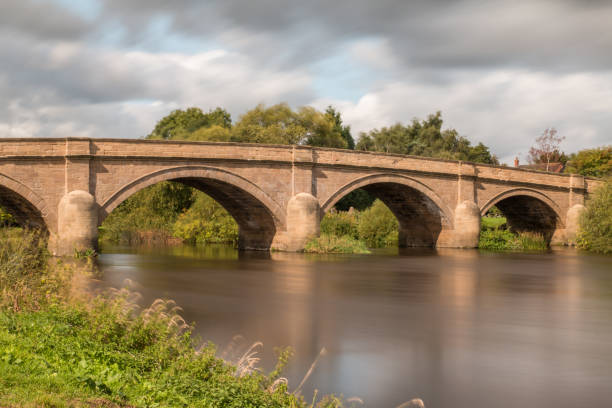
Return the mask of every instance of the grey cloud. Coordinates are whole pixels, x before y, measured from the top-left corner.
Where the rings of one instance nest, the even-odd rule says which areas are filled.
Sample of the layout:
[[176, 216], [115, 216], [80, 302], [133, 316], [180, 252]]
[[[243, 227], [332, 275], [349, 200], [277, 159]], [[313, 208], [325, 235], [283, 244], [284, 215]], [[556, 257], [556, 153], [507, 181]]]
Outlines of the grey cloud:
[[[406, 66], [429, 67], [437, 69], [510, 66], [517, 67], [535, 67], [555, 70], [608, 69], [612, 64], [612, 38], [608, 27], [612, 17], [612, 3], [603, 1], [499, 1], [484, 2], [473, 0], [452, 1], [354, 0], [291, 2], [276, 0], [249, 2], [241, 0], [226, 0], [213, 3], [205, 3], [189, 0], [173, 2], [170, 8], [166, 2], [108, 0], [106, 4], [105, 13], [120, 19], [128, 26], [141, 27], [150, 19], [162, 15], [170, 18], [172, 31], [192, 36], [215, 36], [222, 31], [240, 30], [242, 41], [233, 43], [243, 51], [269, 59], [299, 64], [340, 51], [347, 43], [359, 38], [384, 37]], [[259, 47], [252, 41], [244, 41], [250, 34], [259, 40]]]
[[89, 32], [88, 23], [78, 16], [61, 7], [52, 3], [29, 0], [3, 0], [0, 10], [0, 33], [4, 31], [4, 35], [11, 35], [12, 32], [25, 33], [42, 40], [63, 39], [73, 40], [83, 36]]

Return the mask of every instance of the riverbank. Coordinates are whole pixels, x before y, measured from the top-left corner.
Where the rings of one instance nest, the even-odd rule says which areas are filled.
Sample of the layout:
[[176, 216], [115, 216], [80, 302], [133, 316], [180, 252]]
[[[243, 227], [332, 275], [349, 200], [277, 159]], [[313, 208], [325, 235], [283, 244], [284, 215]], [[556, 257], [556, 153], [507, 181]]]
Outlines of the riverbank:
[[[270, 374], [262, 374], [255, 366], [258, 361], [252, 348], [228, 361], [217, 357], [216, 347], [210, 343], [204, 343], [192, 336], [192, 326], [185, 323], [178, 313], [180, 309], [173, 302], [157, 299], [149, 308], [139, 309], [137, 294], [126, 289], [108, 291], [95, 296], [90, 293], [89, 284], [92, 272], [86, 263], [68, 263], [47, 257], [44, 238], [32, 232], [0, 229], [0, 282], [2, 290], [0, 301], [0, 406], [106, 407], [125, 406], [149, 406], [310, 407], [298, 393], [289, 393], [287, 383], [280, 375], [290, 356], [290, 350], [281, 350], [276, 368]], [[321, 407], [341, 407], [341, 399], [330, 396], [318, 400]]]

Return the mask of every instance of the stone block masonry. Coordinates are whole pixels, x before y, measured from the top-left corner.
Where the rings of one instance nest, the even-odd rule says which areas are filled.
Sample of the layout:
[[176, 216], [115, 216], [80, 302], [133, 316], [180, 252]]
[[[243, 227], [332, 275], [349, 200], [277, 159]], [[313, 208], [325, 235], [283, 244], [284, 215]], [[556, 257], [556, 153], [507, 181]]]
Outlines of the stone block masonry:
[[475, 247], [478, 242], [480, 219], [494, 204], [505, 213], [511, 226], [516, 229], [541, 232], [554, 243], [572, 243], [575, 238], [578, 220], [585, 198], [602, 182], [575, 175], [554, 174], [527, 170], [454, 161], [367, 152], [299, 146], [116, 139], [65, 138], [61, 139], [0, 139], [0, 203], [25, 224], [46, 228], [50, 235], [50, 249], [59, 256], [96, 246], [97, 228], [107, 215], [123, 201], [141, 189], [165, 180], [184, 183], [209, 194], [229, 211], [240, 227], [239, 246], [243, 249], [300, 251], [311, 237], [318, 235], [320, 218], [339, 200], [355, 189], [363, 189], [379, 198], [393, 211], [400, 224], [400, 246]]

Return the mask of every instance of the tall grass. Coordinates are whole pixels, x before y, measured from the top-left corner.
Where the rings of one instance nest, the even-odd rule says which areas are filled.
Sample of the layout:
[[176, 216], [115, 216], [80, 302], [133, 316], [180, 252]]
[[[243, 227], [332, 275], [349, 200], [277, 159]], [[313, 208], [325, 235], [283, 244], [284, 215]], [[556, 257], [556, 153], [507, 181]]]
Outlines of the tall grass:
[[[257, 367], [259, 360], [257, 353], [261, 345], [257, 343], [238, 353], [226, 353], [221, 359], [214, 344], [203, 342], [192, 335], [192, 328], [179, 314], [181, 310], [172, 300], [157, 299], [147, 308], [140, 307], [140, 296], [127, 288], [109, 290], [97, 295], [87, 291], [80, 297], [73, 296], [76, 275], [91, 276], [81, 265], [55, 261], [46, 253], [44, 236], [32, 231], [0, 229], [0, 283], [1, 287], [0, 318], [0, 406], [99, 407], [240, 407], [337, 408], [353, 406], [358, 399], [345, 399], [332, 395], [314, 398], [308, 403], [301, 394], [301, 385], [291, 391], [287, 380], [281, 376], [292, 352], [288, 349], [279, 350], [277, 367], [267, 375]], [[316, 360], [304, 378], [302, 385], [316, 366]]]
[[482, 217], [481, 228], [478, 248], [483, 249], [500, 251], [501, 250], [513, 250], [517, 251], [524, 250], [530, 250], [539, 251], [548, 249], [548, 243], [543, 234], [531, 232], [521, 232], [515, 233], [508, 229], [505, 217]]

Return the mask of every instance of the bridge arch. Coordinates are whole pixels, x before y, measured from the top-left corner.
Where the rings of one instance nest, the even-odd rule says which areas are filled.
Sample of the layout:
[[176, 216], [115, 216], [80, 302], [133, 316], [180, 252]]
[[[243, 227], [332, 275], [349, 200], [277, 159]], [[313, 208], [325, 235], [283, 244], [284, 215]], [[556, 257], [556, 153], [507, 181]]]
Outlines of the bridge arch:
[[285, 214], [281, 206], [255, 184], [243, 177], [222, 169], [205, 166], [182, 166], [156, 171], [142, 176], [120, 188], [101, 204], [99, 219], [99, 224], [107, 217], [109, 213], [125, 200], [137, 192], [147, 187], [163, 181], [175, 181], [195, 188], [205, 193], [214, 199], [225, 208], [236, 221], [239, 227], [239, 247], [246, 249], [269, 249], [276, 232], [285, 228]]
[[0, 206], [6, 209], [14, 216], [18, 223], [25, 226], [43, 229], [49, 233], [52, 224], [49, 218], [49, 212], [45, 201], [38, 195], [22, 183], [6, 175], [0, 174]]
[[326, 213], [342, 198], [351, 192], [358, 189], [362, 189], [384, 202], [394, 214], [398, 221], [400, 230], [399, 241], [399, 246], [435, 246], [442, 231], [453, 228], [453, 213], [440, 197], [429, 187], [417, 180], [403, 175], [392, 173], [380, 173], [362, 177], [354, 180], [343, 186], [330, 196], [321, 206], [322, 213]]
[[498, 194], [485, 203], [480, 210], [482, 217], [494, 206], [498, 207], [507, 219], [508, 226], [512, 229], [518, 232], [535, 232], [543, 234], [546, 240], [550, 241], [556, 229], [560, 229], [565, 228], [563, 214], [558, 204], [544, 193], [533, 189], [525, 188], [510, 189]]

